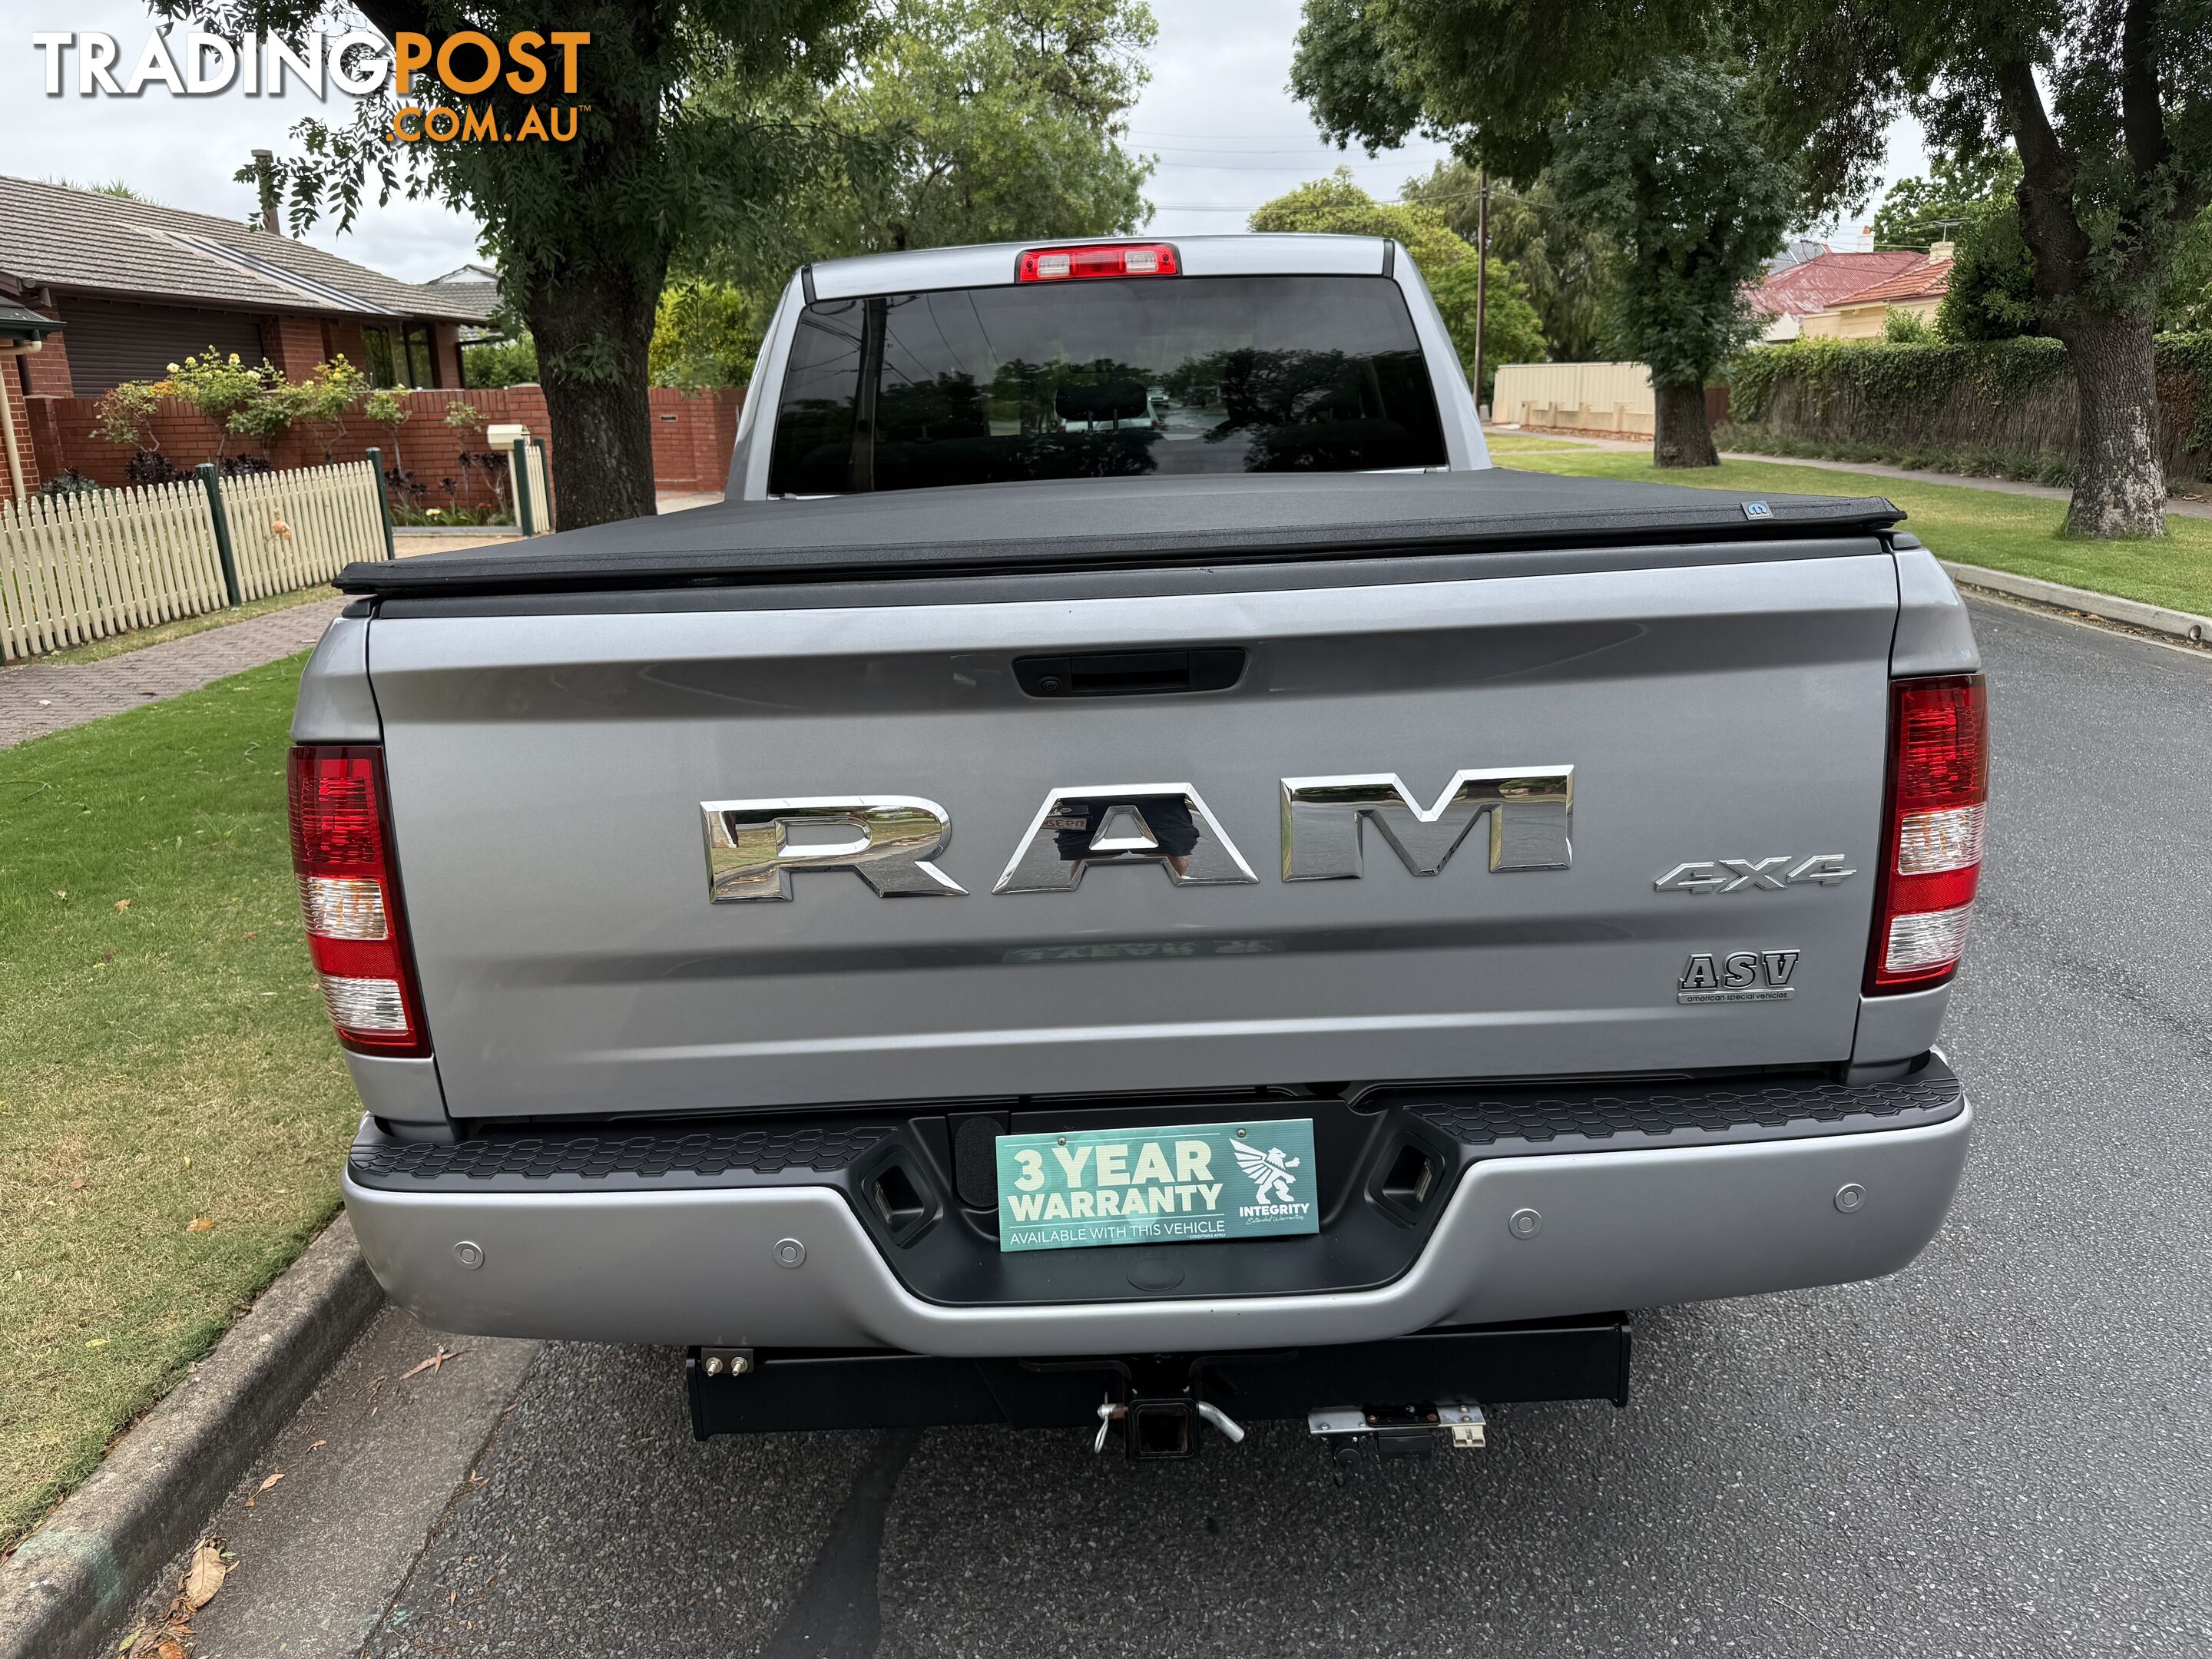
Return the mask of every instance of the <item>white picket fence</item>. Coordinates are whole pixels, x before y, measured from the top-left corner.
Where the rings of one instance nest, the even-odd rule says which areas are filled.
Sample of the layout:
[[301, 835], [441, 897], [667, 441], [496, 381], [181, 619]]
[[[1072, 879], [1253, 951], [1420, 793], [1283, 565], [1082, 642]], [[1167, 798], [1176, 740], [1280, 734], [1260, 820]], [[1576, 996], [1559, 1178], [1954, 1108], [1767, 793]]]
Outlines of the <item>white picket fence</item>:
[[210, 468], [188, 480], [15, 501], [0, 499], [0, 660], [33, 656], [326, 581], [348, 562], [390, 557], [380, 463], [368, 460], [213, 481]]

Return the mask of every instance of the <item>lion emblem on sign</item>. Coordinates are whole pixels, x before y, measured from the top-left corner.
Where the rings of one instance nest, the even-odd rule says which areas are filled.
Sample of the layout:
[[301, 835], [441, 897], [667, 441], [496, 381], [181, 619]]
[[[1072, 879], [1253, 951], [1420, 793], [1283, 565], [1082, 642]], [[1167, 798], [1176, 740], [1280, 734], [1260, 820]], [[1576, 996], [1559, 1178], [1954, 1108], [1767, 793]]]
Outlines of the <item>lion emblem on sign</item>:
[[1232, 1146], [1236, 1159], [1242, 1171], [1256, 1182], [1254, 1203], [1291, 1202], [1291, 1189], [1294, 1176], [1289, 1172], [1300, 1166], [1301, 1159], [1287, 1157], [1280, 1147], [1271, 1147], [1266, 1152], [1238, 1142]]

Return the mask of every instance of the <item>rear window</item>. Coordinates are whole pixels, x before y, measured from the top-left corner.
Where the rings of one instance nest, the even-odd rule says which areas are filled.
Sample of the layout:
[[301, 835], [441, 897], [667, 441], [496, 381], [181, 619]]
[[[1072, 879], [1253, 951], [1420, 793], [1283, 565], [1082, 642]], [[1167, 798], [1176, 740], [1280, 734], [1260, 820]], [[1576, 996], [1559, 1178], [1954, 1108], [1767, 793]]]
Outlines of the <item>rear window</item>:
[[1358, 276], [1118, 279], [939, 291], [815, 302], [803, 310], [778, 405], [769, 483], [771, 495], [827, 495], [962, 483], [1139, 475], [1351, 471], [1444, 465], [1447, 457], [1435, 396], [1403, 295], [1390, 279]]

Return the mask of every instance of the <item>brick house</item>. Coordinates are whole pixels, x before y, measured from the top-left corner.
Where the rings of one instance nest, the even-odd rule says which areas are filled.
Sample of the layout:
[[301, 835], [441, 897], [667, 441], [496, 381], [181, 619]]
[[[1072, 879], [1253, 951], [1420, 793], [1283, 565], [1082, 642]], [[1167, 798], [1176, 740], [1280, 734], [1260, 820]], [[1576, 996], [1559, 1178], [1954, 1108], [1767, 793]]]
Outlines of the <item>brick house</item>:
[[455, 389], [462, 384], [459, 332], [489, 316], [490, 305], [481, 289], [405, 283], [279, 233], [271, 223], [250, 224], [0, 174], [0, 294], [61, 325], [40, 353], [16, 358], [13, 391], [31, 398], [98, 396], [125, 380], [160, 379], [169, 363], [210, 348], [270, 363], [293, 380], [341, 352], [379, 384]]

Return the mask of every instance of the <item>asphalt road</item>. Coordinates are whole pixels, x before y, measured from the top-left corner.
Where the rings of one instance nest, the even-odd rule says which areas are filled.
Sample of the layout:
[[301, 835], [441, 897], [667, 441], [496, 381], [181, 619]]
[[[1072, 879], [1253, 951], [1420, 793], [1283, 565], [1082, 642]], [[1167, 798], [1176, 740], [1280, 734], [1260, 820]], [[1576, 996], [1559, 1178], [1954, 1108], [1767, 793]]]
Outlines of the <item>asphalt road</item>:
[[[1980, 1112], [1978, 1144], [1950, 1224], [1912, 1269], [1886, 1282], [1641, 1316], [1632, 1405], [1501, 1407], [1489, 1451], [1369, 1471], [1342, 1488], [1301, 1430], [1271, 1425], [1191, 1464], [1138, 1466], [1091, 1455], [1085, 1435], [973, 1431], [692, 1442], [673, 1352], [480, 1345], [385, 1394], [368, 1385], [436, 1340], [392, 1315], [290, 1438], [295, 1478], [223, 1521], [242, 1565], [202, 1619], [201, 1654], [231, 1659], [273, 1651], [405, 1656], [1293, 1654], [2195, 1655], [2212, 1650], [2212, 660], [1988, 605], [1976, 612], [1996, 708], [1996, 831], [1973, 945], [1945, 1038]], [[331, 1612], [313, 1632], [295, 1617], [281, 1648], [250, 1633], [305, 1595]]]

